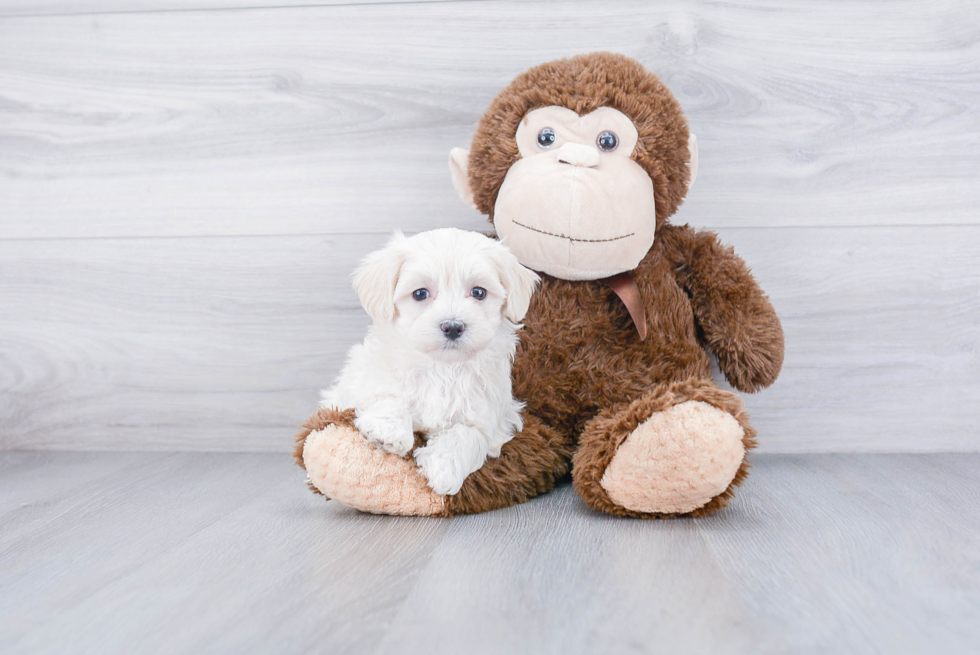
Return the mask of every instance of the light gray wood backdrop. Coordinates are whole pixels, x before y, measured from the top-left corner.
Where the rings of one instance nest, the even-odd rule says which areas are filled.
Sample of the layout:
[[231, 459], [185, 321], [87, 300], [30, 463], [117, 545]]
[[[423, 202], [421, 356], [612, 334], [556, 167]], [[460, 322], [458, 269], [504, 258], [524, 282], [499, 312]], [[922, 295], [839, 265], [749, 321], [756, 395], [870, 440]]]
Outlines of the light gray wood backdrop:
[[701, 176], [675, 220], [716, 230], [748, 260], [785, 322], [788, 358], [777, 386], [747, 399], [765, 452], [980, 450], [980, 3], [965, 1], [660, 2], [523, 2], [297, 3], [242, 0], [0, 0], [0, 449], [282, 450], [367, 324], [346, 279], [350, 269], [394, 228], [415, 231], [444, 226], [486, 230], [484, 219], [461, 205], [448, 182], [447, 152], [468, 143], [483, 108], [513, 76], [535, 63], [582, 52], [611, 49], [637, 58], [660, 75], [680, 100], [701, 143]]

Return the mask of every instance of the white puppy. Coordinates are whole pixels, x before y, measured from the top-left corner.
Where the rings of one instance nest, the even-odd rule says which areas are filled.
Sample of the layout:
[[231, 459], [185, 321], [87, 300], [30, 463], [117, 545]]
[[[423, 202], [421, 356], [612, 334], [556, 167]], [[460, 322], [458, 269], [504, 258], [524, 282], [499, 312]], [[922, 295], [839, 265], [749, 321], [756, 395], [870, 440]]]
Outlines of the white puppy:
[[436, 494], [456, 494], [467, 476], [481, 467], [489, 456], [498, 457], [502, 446], [522, 427], [521, 404], [512, 397], [511, 366], [518, 340], [516, 323], [525, 316], [538, 276], [519, 264], [515, 256], [499, 242], [482, 235], [455, 229], [440, 229], [407, 237], [397, 232], [382, 250], [372, 253], [354, 273], [354, 287], [373, 322], [363, 343], [353, 347], [335, 386], [323, 393], [321, 406], [356, 409], [355, 426], [373, 445], [398, 455], [406, 455], [414, 446], [413, 430], [427, 433], [427, 444], [413, 453], [420, 471]]

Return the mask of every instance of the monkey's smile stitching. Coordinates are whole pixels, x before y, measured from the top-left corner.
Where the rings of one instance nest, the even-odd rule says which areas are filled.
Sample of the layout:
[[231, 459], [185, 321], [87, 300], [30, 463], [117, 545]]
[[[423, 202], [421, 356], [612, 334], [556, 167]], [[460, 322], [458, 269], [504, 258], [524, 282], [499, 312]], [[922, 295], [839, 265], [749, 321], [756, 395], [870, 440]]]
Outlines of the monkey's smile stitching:
[[605, 239], [585, 239], [575, 238], [560, 234], [556, 234], [542, 230], [526, 225], [514, 220], [513, 223], [524, 228], [546, 235], [569, 240], [575, 242], [580, 242], [595, 243], [615, 241], [635, 235], [635, 233], [631, 233], [613, 238]]

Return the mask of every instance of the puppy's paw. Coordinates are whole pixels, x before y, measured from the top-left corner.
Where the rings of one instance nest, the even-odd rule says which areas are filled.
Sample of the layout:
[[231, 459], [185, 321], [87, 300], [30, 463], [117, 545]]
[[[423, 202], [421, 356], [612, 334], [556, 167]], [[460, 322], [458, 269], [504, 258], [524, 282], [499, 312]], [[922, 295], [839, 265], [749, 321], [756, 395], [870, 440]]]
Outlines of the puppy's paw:
[[433, 445], [429, 445], [415, 450], [414, 457], [421, 473], [426, 479], [430, 487], [435, 493], [443, 495], [454, 495], [459, 491], [466, 478], [467, 474], [455, 459], [452, 452], [446, 450]]
[[365, 413], [365, 415], [355, 418], [354, 423], [358, 430], [364, 435], [368, 442], [388, 452], [401, 456], [408, 454], [414, 446], [414, 436], [411, 419], [408, 415], [395, 417], [369, 413]]

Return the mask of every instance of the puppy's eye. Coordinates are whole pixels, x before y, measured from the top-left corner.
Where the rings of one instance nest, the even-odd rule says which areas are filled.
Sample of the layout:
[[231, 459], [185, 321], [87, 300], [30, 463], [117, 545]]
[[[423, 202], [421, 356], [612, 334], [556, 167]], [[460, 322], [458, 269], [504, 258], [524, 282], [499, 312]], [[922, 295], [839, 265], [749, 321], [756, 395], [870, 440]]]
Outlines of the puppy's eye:
[[608, 131], [602, 131], [597, 138], [597, 146], [602, 150], [606, 152], [610, 152], [616, 149], [618, 145], [618, 138], [615, 133]]
[[549, 148], [556, 142], [556, 133], [552, 128], [546, 127], [539, 132], [537, 138], [538, 145], [543, 149]]
[[487, 293], [485, 289], [480, 287], [474, 287], [471, 292], [472, 297], [477, 300], [482, 300], [486, 298]]
[[420, 302], [426, 300], [430, 295], [428, 289], [422, 288], [414, 291], [412, 295], [414, 300]]

